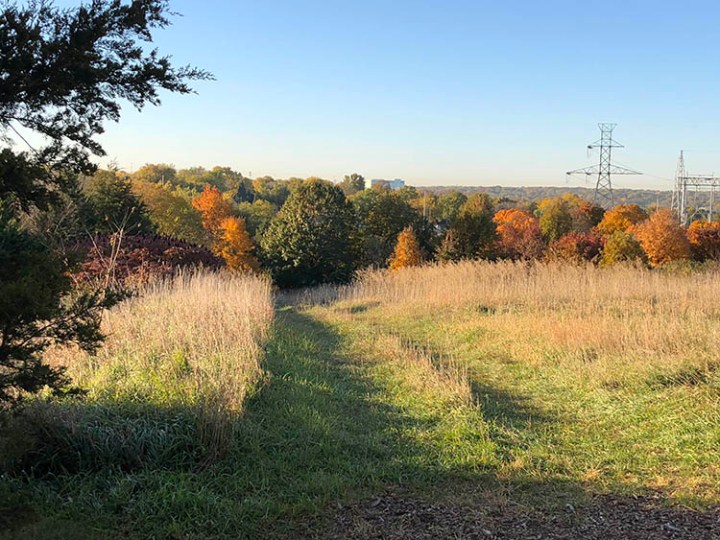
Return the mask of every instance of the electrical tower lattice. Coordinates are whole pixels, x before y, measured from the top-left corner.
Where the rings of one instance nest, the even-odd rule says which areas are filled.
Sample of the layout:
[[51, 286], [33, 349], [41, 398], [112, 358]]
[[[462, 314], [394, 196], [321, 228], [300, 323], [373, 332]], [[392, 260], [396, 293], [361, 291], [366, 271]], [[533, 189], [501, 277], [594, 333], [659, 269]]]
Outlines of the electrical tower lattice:
[[[720, 178], [714, 175], [696, 176], [688, 175], [685, 167], [684, 152], [681, 151], [676, 172], [675, 185], [672, 197], [672, 210], [679, 219], [679, 223], [683, 226], [687, 226], [691, 218], [695, 219], [704, 214], [708, 222], [713, 221], [713, 213], [715, 202], [715, 192], [720, 186]], [[692, 191], [695, 200], [698, 192], [709, 191], [709, 202], [707, 207], [692, 205], [689, 200], [689, 192]], [[691, 206], [694, 206], [694, 211], [692, 217], [689, 212]]]
[[611, 175], [640, 175], [641, 173], [627, 168], [612, 164], [611, 158], [612, 148], [622, 148], [624, 146], [613, 140], [612, 133], [616, 125], [613, 123], [598, 123], [601, 133], [601, 138], [587, 147], [589, 149], [600, 148], [600, 157], [598, 165], [574, 170], [566, 173], [568, 175], [583, 174], [587, 177], [597, 175], [596, 187], [594, 197], [594, 202], [605, 207], [609, 207], [614, 205], [614, 198], [612, 186]]

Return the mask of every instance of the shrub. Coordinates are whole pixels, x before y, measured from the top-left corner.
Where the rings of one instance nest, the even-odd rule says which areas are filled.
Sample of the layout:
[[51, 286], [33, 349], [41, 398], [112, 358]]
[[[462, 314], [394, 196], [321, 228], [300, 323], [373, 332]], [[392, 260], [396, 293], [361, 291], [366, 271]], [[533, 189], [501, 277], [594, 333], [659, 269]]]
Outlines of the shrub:
[[206, 248], [187, 242], [163, 236], [143, 234], [125, 236], [105, 234], [82, 242], [76, 247], [87, 254], [87, 258], [74, 275], [75, 280], [82, 283], [90, 283], [101, 281], [123, 286], [133, 284], [146, 283], [156, 278], [174, 276], [181, 270], [200, 267], [211, 269], [219, 269], [224, 265], [222, 260]]

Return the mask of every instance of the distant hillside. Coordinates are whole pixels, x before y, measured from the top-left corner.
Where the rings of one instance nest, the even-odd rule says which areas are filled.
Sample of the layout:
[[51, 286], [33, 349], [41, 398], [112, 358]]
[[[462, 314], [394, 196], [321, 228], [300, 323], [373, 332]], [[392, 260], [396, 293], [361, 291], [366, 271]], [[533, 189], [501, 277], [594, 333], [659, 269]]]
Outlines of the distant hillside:
[[[572, 193], [592, 201], [595, 189], [579, 187], [517, 187], [495, 186], [433, 186], [418, 188], [418, 189], [431, 192], [435, 194], [441, 194], [453, 191], [458, 191], [467, 195], [482, 192], [498, 198], [502, 197], [519, 201], [538, 201], [544, 198], [555, 197], [568, 193]], [[622, 189], [615, 189], [614, 192], [616, 204], [636, 204], [645, 208], [652, 205], [670, 206], [672, 191], [654, 190]]]

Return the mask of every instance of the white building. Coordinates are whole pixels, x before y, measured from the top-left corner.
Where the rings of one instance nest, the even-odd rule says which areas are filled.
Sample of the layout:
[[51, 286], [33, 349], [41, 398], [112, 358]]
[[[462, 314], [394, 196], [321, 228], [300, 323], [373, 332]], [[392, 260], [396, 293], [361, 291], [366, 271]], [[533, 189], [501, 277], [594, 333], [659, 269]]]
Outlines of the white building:
[[370, 179], [368, 188], [369, 187], [371, 188], [377, 185], [385, 186], [393, 190], [398, 190], [405, 186], [405, 182], [401, 179], [396, 179], [391, 180], [379, 179]]

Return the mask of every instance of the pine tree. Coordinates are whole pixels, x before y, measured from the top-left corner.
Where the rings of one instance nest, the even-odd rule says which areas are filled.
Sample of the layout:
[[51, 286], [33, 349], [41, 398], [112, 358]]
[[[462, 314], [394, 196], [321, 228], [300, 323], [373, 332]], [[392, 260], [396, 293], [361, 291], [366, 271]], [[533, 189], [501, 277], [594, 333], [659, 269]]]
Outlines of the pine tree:
[[462, 259], [462, 253], [457, 239], [453, 229], [449, 229], [444, 236], [436, 253], [436, 259], [441, 262], [445, 263], [458, 261]]
[[408, 227], [401, 232], [398, 236], [394, 252], [389, 262], [390, 267], [394, 272], [402, 268], [422, 265], [423, 259], [423, 255], [418, 241], [412, 227]]

